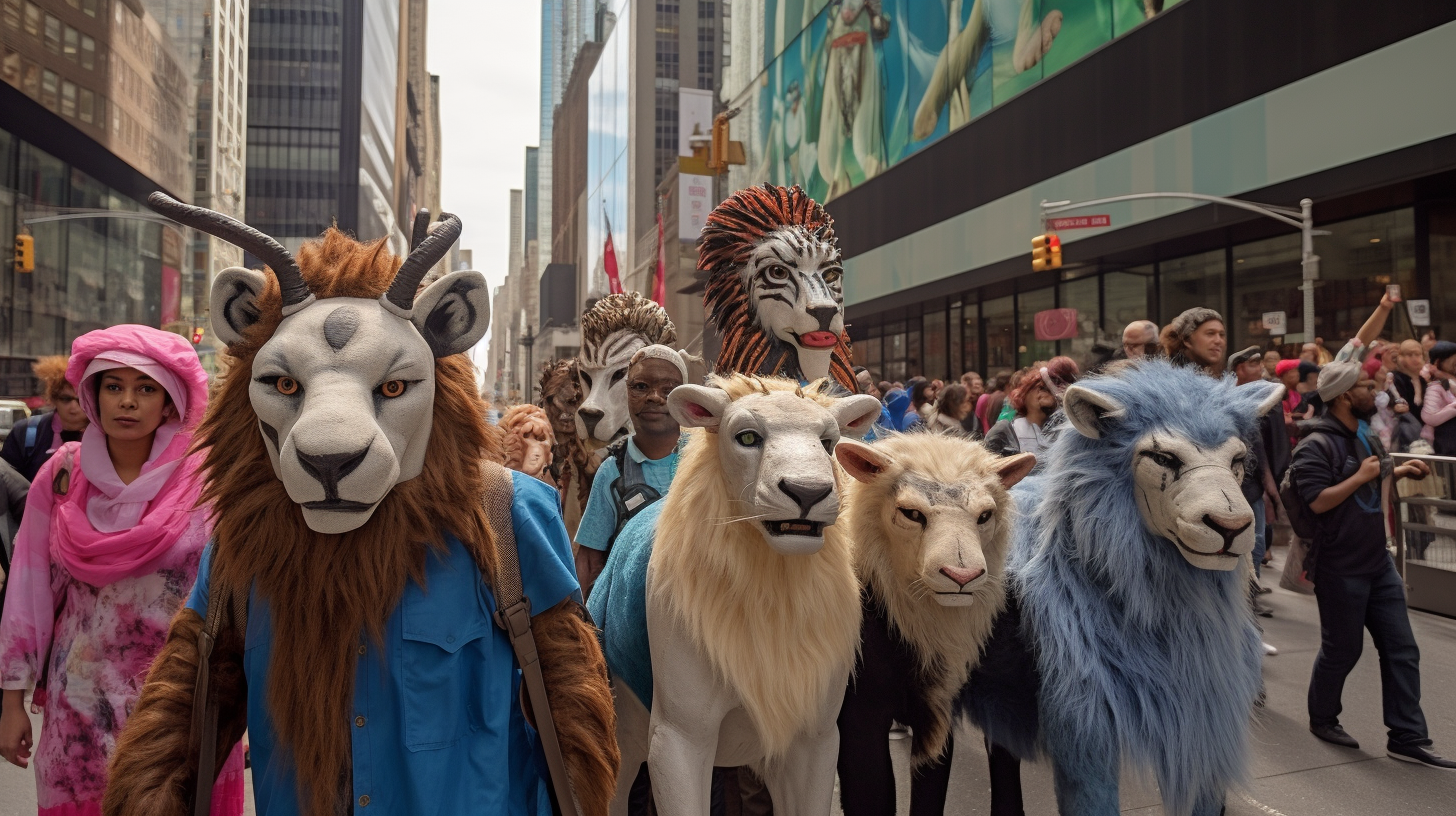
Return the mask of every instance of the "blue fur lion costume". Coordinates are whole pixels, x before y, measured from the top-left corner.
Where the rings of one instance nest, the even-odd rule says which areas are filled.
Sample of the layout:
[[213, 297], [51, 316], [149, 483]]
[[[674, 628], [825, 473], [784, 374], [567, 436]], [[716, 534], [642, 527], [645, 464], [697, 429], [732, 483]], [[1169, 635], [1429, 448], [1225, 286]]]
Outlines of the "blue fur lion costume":
[[1099, 816], [1119, 813], [1118, 774], [1124, 761], [1158, 781], [1167, 813], [1203, 816], [1220, 813], [1227, 790], [1247, 780], [1249, 722], [1260, 687], [1261, 647], [1246, 595], [1254, 533], [1252, 511], [1237, 488], [1245, 467], [1258, 467], [1251, 453], [1258, 417], [1277, 403], [1279, 388], [1270, 382], [1235, 388], [1232, 377], [1220, 380], [1160, 360], [1122, 367], [1108, 376], [1086, 379], [1065, 394], [1066, 423], [1044, 456], [1045, 470], [1013, 488], [1021, 517], [1006, 568], [1013, 599], [963, 697], [964, 708], [992, 741], [1024, 759], [1045, 754], [1052, 762], [1060, 813]]

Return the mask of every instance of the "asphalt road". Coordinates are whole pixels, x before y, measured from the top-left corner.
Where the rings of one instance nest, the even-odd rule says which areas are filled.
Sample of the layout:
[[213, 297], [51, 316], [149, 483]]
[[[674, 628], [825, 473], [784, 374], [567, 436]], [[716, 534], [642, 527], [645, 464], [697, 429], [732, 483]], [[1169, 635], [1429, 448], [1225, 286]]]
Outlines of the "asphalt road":
[[[1378, 662], [1367, 635], [1364, 657], [1351, 675], [1345, 690], [1343, 724], [1363, 745], [1356, 751], [1325, 744], [1308, 733], [1304, 702], [1309, 674], [1318, 645], [1318, 616], [1313, 598], [1276, 588], [1264, 601], [1276, 610], [1273, 618], [1264, 620], [1267, 641], [1278, 647], [1281, 653], [1265, 660], [1268, 701], [1255, 733], [1254, 782], [1249, 790], [1230, 796], [1226, 816], [1359, 816], [1456, 813], [1456, 772], [1442, 772], [1389, 759], [1384, 755], [1385, 731], [1381, 721]], [[1411, 619], [1422, 653], [1423, 705], [1437, 751], [1456, 757], [1456, 621], [1412, 610]], [[959, 733], [946, 814], [958, 816], [987, 813], [989, 792], [979, 732]], [[33, 816], [36, 812], [34, 783], [31, 772], [0, 762], [0, 816]], [[1055, 816], [1050, 770], [1044, 765], [1023, 765], [1027, 816]], [[1125, 775], [1121, 798], [1123, 813], [1150, 816], [1163, 813], [1157, 790]], [[891, 741], [901, 785], [898, 814], [908, 814], [908, 741]], [[1277, 570], [1266, 574], [1266, 583], [1274, 587]]]

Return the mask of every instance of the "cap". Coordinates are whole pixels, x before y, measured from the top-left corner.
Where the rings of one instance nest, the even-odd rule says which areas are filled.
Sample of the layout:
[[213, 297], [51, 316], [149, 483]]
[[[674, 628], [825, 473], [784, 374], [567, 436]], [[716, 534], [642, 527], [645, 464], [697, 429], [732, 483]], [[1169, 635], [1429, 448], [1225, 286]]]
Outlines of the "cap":
[[1252, 359], [1262, 359], [1263, 351], [1259, 346], [1255, 345], [1244, 349], [1233, 354], [1228, 357], [1227, 366], [1230, 368], [1234, 367]]
[[1275, 371], [1276, 376], [1282, 377], [1287, 372], [1298, 367], [1301, 361], [1293, 359], [1282, 359], [1276, 364]]
[[1328, 404], [1337, 397], [1347, 392], [1360, 380], [1362, 373], [1361, 365], [1353, 361], [1331, 362], [1320, 369], [1317, 385], [1317, 390], [1321, 400]]

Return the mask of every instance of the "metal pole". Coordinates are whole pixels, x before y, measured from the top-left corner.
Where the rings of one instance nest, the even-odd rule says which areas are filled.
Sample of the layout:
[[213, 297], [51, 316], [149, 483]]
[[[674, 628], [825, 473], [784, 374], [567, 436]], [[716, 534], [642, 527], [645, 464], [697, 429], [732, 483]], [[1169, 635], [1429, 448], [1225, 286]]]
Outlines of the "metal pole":
[[1313, 232], [1312, 199], [1305, 198], [1300, 201], [1301, 211], [1302, 271], [1304, 334], [1304, 343], [1313, 343], [1317, 334], [1315, 303], [1315, 284], [1319, 276], [1319, 258], [1313, 251]]

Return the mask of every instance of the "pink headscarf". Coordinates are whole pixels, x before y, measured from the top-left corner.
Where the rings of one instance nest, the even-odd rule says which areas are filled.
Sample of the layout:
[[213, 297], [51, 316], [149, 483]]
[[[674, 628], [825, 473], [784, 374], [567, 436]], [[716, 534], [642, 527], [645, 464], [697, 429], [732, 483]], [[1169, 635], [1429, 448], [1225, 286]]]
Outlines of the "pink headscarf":
[[[74, 342], [66, 379], [74, 386], [90, 423], [79, 446], [67, 495], [56, 499], [51, 550], [74, 576], [97, 587], [149, 571], [153, 563], [172, 548], [190, 521], [202, 486], [196, 475], [202, 456], [186, 454], [194, 430], [206, 408], [207, 377], [191, 345], [178, 335], [139, 325], [122, 325], [85, 334]], [[99, 415], [95, 379], [102, 371], [131, 367], [151, 377], [165, 390], [173, 403], [173, 415], [157, 429], [150, 454], [137, 479], [128, 484], [122, 483], [111, 460]], [[64, 446], [57, 456], [76, 455], [75, 443]]]

